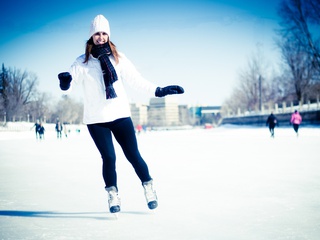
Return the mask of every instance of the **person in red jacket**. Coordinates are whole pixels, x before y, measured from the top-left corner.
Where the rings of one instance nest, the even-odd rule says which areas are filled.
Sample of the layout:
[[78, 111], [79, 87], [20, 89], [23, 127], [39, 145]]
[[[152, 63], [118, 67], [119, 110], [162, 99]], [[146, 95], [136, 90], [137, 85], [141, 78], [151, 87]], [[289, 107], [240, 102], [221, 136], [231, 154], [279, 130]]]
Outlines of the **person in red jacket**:
[[298, 136], [299, 125], [300, 125], [302, 121], [302, 117], [301, 116], [297, 110], [295, 110], [295, 111], [291, 116], [290, 123], [293, 124], [293, 128], [297, 135]]

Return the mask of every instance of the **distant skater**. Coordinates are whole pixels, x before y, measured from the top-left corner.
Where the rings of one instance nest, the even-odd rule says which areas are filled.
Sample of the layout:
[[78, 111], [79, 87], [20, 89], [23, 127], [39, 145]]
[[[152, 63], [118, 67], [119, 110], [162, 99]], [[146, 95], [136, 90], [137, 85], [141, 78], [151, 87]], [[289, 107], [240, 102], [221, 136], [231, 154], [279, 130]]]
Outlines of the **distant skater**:
[[61, 140], [63, 127], [60, 121], [57, 121], [55, 128], [57, 133], [57, 138], [59, 139], [60, 138]]
[[40, 123], [38, 119], [31, 129], [34, 128], [35, 130], [36, 138], [37, 140], [40, 136], [39, 135]]
[[39, 136], [40, 140], [44, 140], [44, 135], [45, 129], [42, 123], [40, 123], [38, 132], [39, 134]]
[[137, 134], [140, 134], [142, 132], [143, 128], [141, 124], [139, 124], [136, 126]]
[[[61, 90], [66, 91], [71, 91], [73, 83], [82, 86], [84, 97], [84, 112], [83, 121], [87, 126], [89, 132], [102, 158], [102, 173], [105, 184], [105, 189], [108, 194], [109, 209], [112, 214], [120, 211], [120, 199], [118, 195], [118, 191], [116, 165], [116, 155], [113, 140], [113, 136], [121, 147], [128, 161], [130, 162], [142, 184], [149, 209], [153, 209], [158, 206], [158, 202], [156, 193], [153, 188], [153, 179], [151, 178], [147, 164], [139, 153], [138, 146], [134, 126], [130, 115], [130, 107], [123, 82], [151, 96], [162, 97], [171, 94], [181, 94], [184, 92], [183, 88], [177, 85], [172, 85], [161, 88], [143, 78], [129, 59], [123, 53], [119, 52], [116, 47], [110, 40], [110, 28], [108, 20], [103, 15], [97, 15], [92, 22], [88, 39], [86, 43], [85, 53], [76, 59], [69, 72], [63, 72], [58, 75]], [[165, 71], [168, 69], [163, 69], [160, 71]]]
[[297, 135], [298, 137], [299, 133], [298, 134], [299, 127], [302, 121], [302, 117], [301, 116], [297, 110], [295, 110], [293, 114], [291, 116], [290, 123], [293, 124], [293, 128]]
[[270, 134], [271, 132], [271, 137], [274, 137], [274, 129], [277, 124], [278, 126], [278, 122], [277, 119], [273, 113], [272, 111], [271, 113], [268, 117], [266, 123], [266, 124], [269, 128]]
[[68, 130], [66, 125], [64, 122], [63, 127], [63, 129], [65, 137], [67, 138], [68, 136]]

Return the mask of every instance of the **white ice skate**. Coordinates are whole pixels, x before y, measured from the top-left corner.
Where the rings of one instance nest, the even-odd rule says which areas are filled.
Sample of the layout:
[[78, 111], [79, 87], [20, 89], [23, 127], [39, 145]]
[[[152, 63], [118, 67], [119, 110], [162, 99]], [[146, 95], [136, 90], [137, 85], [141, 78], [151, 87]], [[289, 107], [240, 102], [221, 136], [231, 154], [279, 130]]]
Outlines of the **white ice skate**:
[[153, 189], [153, 181], [151, 180], [147, 182], [145, 182], [143, 183], [144, 191], [145, 192], [145, 196], [149, 209], [153, 210], [153, 209], [157, 208], [158, 205], [156, 192]]
[[118, 192], [116, 188], [116, 187], [111, 186], [113, 187], [110, 187], [106, 188], [107, 193], [108, 191], [109, 197], [108, 201], [109, 205], [109, 209], [111, 213], [116, 213], [120, 211], [120, 204], [121, 206], [119, 195], [118, 197]]

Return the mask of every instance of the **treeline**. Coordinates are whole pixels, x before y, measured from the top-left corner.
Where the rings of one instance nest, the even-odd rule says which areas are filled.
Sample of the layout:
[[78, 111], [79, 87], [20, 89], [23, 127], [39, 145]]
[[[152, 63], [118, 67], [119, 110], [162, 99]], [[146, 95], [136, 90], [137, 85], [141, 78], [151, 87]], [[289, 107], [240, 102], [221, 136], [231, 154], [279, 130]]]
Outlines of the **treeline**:
[[66, 96], [61, 97], [61, 99], [53, 103], [53, 98], [50, 94], [41, 92], [38, 89], [39, 81], [35, 73], [10, 68], [6, 68], [3, 63], [0, 74], [0, 122], [17, 121], [31, 121], [35, 122], [37, 120], [50, 123], [54, 123], [58, 119], [62, 122], [73, 123], [77, 124], [82, 122], [82, 114], [83, 110], [82, 103], [76, 101]]
[[275, 44], [280, 52], [282, 61], [276, 65], [276, 68], [269, 65], [264, 57], [260, 47], [248, 61], [247, 66], [239, 73], [238, 83], [230, 97], [223, 104], [222, 109], [224, 115], [231, 112], [235, 113], [239, 110], [244, 111], [252, 111], [259, 112], [262, 108], [266, 109], [270, 106], [284, 102], [304, 103], [307, 101], [316, 102], [319, 97], [320, 91], [320, 0], [282, 0], [278, 8], [278, 14], [280, 18], [279, 27], [275, 31]]

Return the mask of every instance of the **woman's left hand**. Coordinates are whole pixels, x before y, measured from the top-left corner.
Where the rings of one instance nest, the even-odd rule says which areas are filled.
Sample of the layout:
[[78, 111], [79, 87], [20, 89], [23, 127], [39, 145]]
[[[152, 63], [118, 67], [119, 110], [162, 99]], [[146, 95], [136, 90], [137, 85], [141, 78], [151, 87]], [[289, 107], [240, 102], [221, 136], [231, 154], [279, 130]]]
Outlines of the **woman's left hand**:
[[169, 85], [171, 86], [167, 86], [163, 88], [159, 87], [158, 86], [155, 92], [155, 96], [158, 97], [163, 97], [167, 95], [177, 94], [181, 94], [184, 93], [184, 89], [180, 86], [176, 85]]

